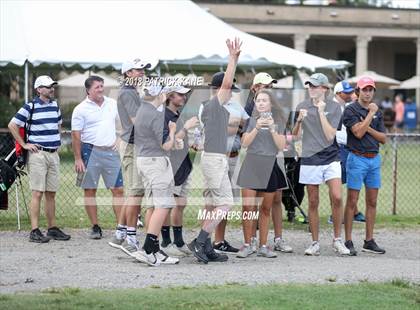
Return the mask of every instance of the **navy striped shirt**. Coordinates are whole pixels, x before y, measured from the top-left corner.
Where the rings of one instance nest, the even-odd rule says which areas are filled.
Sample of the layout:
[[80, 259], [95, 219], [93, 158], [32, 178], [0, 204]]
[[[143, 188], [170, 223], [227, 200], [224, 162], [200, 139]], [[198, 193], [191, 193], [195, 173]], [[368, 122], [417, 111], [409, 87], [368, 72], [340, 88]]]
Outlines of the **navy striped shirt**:
[[31, 102], [27, 103], [17, 112], [12, 121], [20, 127], [24, 126], [28, 119], [33, 105], [34, 105], [34, 109], [31, 122], [30, 129], [28, 133], [28, 142], [32, 144], [36, 144], [46, 148], [57, 149], [61, 144], [59, 126], [62, 122], [61, 112], [56, 101], [52, 100], [49, 102], [43, 102], [38, 96]]

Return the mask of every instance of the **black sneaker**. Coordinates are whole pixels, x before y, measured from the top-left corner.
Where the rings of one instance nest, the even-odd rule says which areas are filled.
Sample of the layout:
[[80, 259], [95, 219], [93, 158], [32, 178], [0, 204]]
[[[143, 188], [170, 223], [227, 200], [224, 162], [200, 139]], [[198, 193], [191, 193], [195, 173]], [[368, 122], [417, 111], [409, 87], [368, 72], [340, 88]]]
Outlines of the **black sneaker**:
[[214, 262], [224, 262], [228, 260], [228, 256], [224, 254], [217, 253], [211, 243], [210, 237], [209, 239], [208, 237], [204, 246], [205, 253], [209, 261]]
[[33, 229], [30, 233], [29, 241], [31, 242], [40, 243], [46, 243], [50, 241], [50, 239], [48, 236], [44, 236], [42, 232], [38, 229], [40, 228]]
[[89, 236], [92, 239], [101, 239], [102, 237], [102, 231], [100, 227], [96, 224], [92, 227], [92, 228], [91, 232]]
[[225, 240], [221, 242], [217, 244], [213, 244], [213, 246], [214, 250], [218, 253], [223, 252], [232, 253], [236, 253], [240, 250], [232, 246]]
[[70, 239], [71, 237], [71, 236], [66, 234], [57, 227], [52, 227], [48, 229], [47, 236], [55, 240], [66, 241]]
[[386, 251], [378, 246], [374, 240], [375, 239], [372, 239], [368, 241], [365, 240], [364, 243], [362, 250], [364, 252], [372, 253], [377, 254], [385, 254]]
[[344, 244], [346, 247], [350, 252], [349, 256], [357, 256], [357, 252], [354, 247], [353, 242], [350, 240], [349, 240], [344, 243]]
[[199, 244], [195, 238], [191, 243], [188, 244], [188, 247], [193, 254], [198, 260], [200, 262], [207, 264], [209, 260], [205, 253], [204, 248], [204, 246]]

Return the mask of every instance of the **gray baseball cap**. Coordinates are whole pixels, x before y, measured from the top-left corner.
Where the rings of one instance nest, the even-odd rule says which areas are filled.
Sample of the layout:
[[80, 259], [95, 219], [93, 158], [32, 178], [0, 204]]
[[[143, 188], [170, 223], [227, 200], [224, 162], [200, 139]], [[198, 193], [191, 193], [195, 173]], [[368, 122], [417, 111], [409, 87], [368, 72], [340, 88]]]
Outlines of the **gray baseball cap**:
[[310, 76], [310, 78], [304, 83], [306, 84], [304, 85], [311, 84], [315, 86], [323, 86], [329, 88], [329, 81], [326, 75], [325, 75], [321, 73], [315, 73]]

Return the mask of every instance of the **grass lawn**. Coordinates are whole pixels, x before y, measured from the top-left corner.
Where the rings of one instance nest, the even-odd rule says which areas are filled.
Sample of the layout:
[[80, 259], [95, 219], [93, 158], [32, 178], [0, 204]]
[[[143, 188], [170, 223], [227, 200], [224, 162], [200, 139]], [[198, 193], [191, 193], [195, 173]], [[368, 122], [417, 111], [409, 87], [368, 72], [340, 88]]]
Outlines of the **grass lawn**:
[[[420, 167], [420, 145], [415, 143], [407, 144], [400, 144], [398, 148], [397, 201], [397, 215], [392, 215], [392, 195], [393, 191], [392, 182], [392, 149], [390, 143], [381, 148], [383, 162], [382, 177], [382, 187], [379, 193], [377, 227], [395, 227], [399, 228], [416, 227], [420, 224], [420, 210], [419, 206], [420, 197], [418, 168]], [[60, 189], [57, 194], [57, 208], [56, 212], [58, 224], [63, 227], [85, 228], [90, 226], [83, 206], [83, 191], [75, 186], [75, 174], [73, 168], [73, 158], [71, 153], [61, 153], [61, 162]], [[198, 166], [199, 156], [196, 156], [195, 167], [193, 171], [193, 188], [190, 193], [189, 204], [184, 213], [186, 227], [198, 227], [197, 214], [202, 202], [202, 179], [201, 170]], [[110, 203], [111, 199], [110, 192], [105, 189], [98, 189], [98, 196], [104, 205], [97, 207], [101, 224], [105, 228], [114, 228], [115, 220]], [[15, 190], [13, 186], [9, 192], [9, 211], [0, 211], [0, 230], [15, 230], [16, 226]], [[320, 205], [321, 225], [325, 225], [330, 212], [327, 186], [320, 186]], [[21, 202], [20, 206], [22, 225], [22, 229], [29, 229], [30, 225], [23, 205]], [[27, 178], [23, 178], [23, 184], [26, 202], [29, 203], [30, 195]], [[285, 229], [301, 229], [306, 226], [299, 223], [285, 224]], [[364, 191], [362, 191], [359, 200], [360, 211], [364, 212]], [[307, 211], [307, 198], [305, 197], [301, 207]], [[240, 226], [240, 221], [232, 221], [231, 225]], [[45, 224], [45, 217], [41, 218], [41, 225]], [[19, 191], [19, 199], [22, 203], [22, 195]], [[237, 205], [234, 209], [241, 210], [241, 206]]]
[[130, 289], [122, 290], [102, 291], [73, 288], [57, 289], [51, 289], [38, 293], [30, 293], [6, 294], [0, 295], [0, 308], [5, 309], [144, 309], [285, 309], [396, 309], [420, 309], [420, 287], [408, 283], [402, 280], [395, 280], [390, 283], [380, 284], [363, 283], [350, 285], [315, 285], [311, 284], [299, 285], [270, 285], [246, 286], [234, 283], [221, 286], [211, 286], [189, 287]]

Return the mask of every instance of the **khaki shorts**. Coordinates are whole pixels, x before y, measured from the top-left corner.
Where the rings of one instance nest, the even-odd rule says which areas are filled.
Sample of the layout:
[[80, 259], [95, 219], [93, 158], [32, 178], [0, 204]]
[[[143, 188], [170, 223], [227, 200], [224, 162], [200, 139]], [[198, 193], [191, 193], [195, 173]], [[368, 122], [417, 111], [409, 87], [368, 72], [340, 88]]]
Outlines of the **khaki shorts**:
[[120, 157], [122, 162], [122, 167], [124, 186], [124, 191], [126, 196], [144, 196], [144, 188], [143, 181], [140, 174], [138, 172], [136, 157], [135, 152], [135, 145], [127, 143], [121, 140], [119, 149], [120, 153]]
[[30, 185], [30, 189], [35, 191], [46, 192], [44, 191], [53, 192], [57, 192], [59, 185], [59, 169], [60, 161], [59, 157], [58, 152], [51, 153], [41, 150], [36, 153], [32, 152], [29, 152], [27, 165]]
[[176, 206], [176, 203], [173, 194], [174, 178], [170, 161], [168, 157], [137, 157], [137, 166], [144, 183], [146, 203], [145, 207], [164, 208], [172, 208]]
[[233, 206], [233, 198], [231, 185], [228, 174], [229, 166], [227, 156], [223, 154], [202, 152], [201, 165], [203, 174], [205, 190], [204, 195], [207, 205], [218, 206]]
[[191, 173], [181, 185], [175, 186], [174, 186], [173, 190], [173, 194], [179, 197], [184, 197], [186, 198], [189, 192], [191, 186], [192, 180]]

